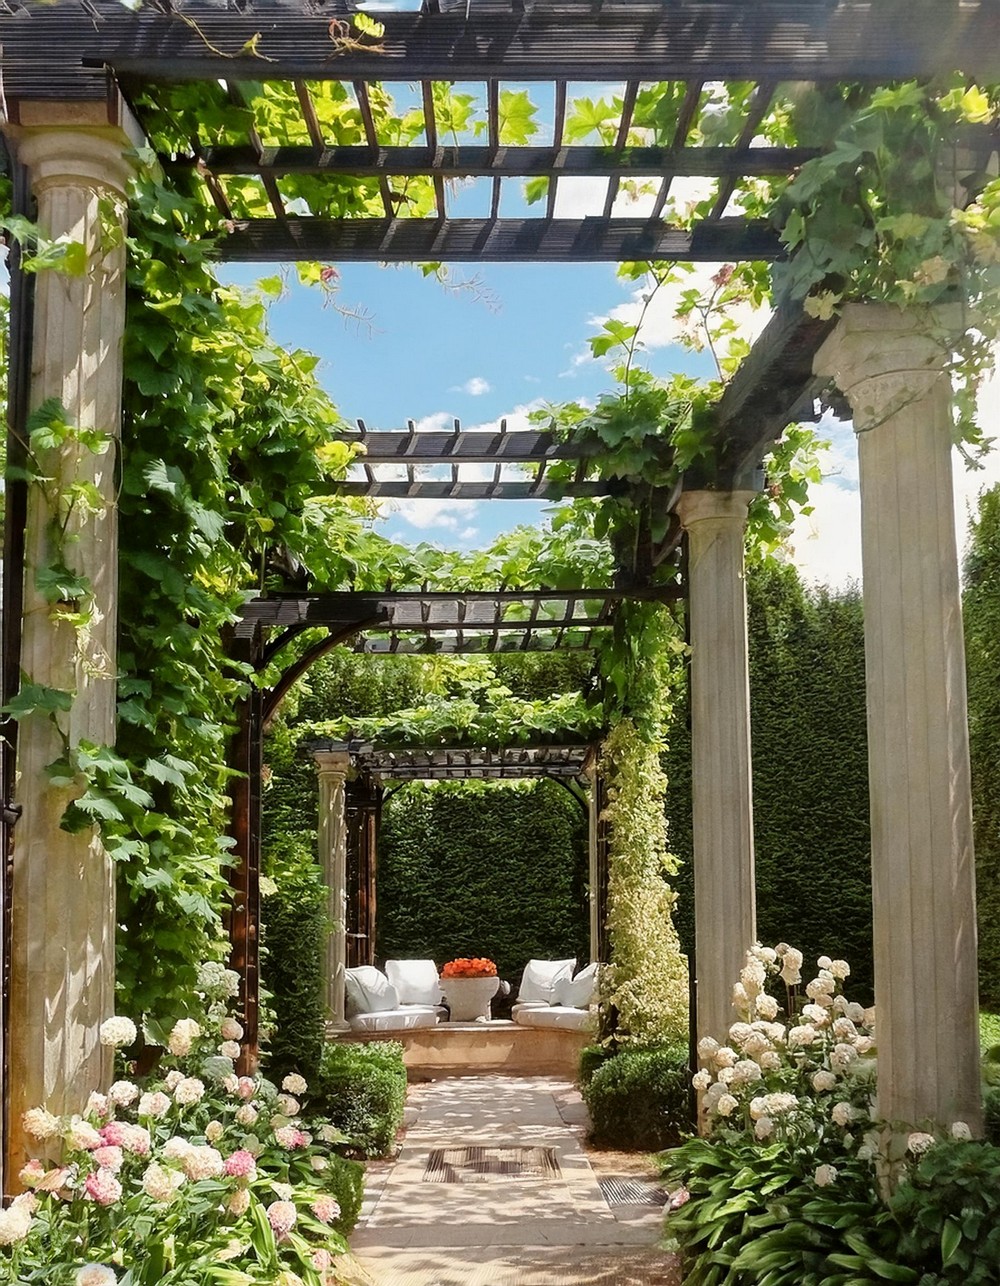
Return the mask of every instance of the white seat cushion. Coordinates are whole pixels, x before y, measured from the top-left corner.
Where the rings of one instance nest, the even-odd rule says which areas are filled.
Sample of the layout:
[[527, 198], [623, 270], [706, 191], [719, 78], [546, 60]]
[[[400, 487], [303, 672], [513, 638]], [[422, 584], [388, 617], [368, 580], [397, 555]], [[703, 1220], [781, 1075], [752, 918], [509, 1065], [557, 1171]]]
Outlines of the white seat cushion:
[[359, 1014], [370, 1014], [397, 1009], [399, 1005], [399, 999], [397, 991], [389, 982], [385, 974], [373, 966], [361, 966], [345, 970], [347, 1013], [349, 1018]]
[[399, 1031], [436, 1027], [440, 1018], [435, 1007], [411, 1005], [406, 1007], [356, 1015], [349, 1020], [351, 1029], [355, 1031]]
[[542, 1028], [557, 1028], [578, 1031], [593, 1030], [596, 1026], [596, 1015], [585, 1009], [554, 1005], [545, 1007], [523, 1006], [515, 1005], [512, 1011], [512, 1018], [516, 1024], [527, 1027]]
[[587, 1009], [596, 998], [598, 973], [598, 963], [592, 963], [581, 970], [572, 978], [559, 978], [555, 988], [557, 1004], [574, 1008]]
[[432, 960], [400, 960], [390, 959], [385, 962], [385, 972], [390, 984], [396, 988], [400, 1004], [405, 1005], [413, 1004], [434, 1006], [440, 1003], [442, 994], [437, 967]]
[[519, 988], [518, 1001], [531, 1001], [551, 1004], [556, 1003], [556, 987], [561, 978], [571, 979], [576, 962], [575, 958], [557, 961], [530, 960], [525, 967]]

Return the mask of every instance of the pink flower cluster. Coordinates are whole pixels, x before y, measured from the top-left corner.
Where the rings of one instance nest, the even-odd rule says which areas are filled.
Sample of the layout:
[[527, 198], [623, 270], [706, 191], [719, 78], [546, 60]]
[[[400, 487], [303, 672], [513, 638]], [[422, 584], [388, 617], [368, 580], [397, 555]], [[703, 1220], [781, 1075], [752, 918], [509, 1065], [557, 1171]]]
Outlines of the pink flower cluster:
[[298, 1128], [292, 1125], [286, 1125], [276, 1129], [274, 1135], [276, 1142], [284, 1149], [291, 1150], [295, 1148], [307, 1146], [311, 1140], [309, 1136]]
[[256, 1174], [256, 1164], [254, 1156], [245, 1149], [239, 1149], [225, 1159], [225, 1173], [229, 1176], [252, 1179]]
[[147, 1156], [150, 1151], [150, 1134], [145, 1128], [127, 1122], [111, 1121], [99, 1131], [102, 1142], [107, 1145], [121, 1148], [125, 1151], [138, 1156]]

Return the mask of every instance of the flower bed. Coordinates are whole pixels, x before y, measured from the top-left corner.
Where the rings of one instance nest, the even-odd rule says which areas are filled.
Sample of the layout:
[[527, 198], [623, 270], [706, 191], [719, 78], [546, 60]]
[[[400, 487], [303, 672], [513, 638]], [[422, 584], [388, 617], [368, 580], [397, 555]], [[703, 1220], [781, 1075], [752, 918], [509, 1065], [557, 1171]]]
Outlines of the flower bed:
[[496, 964], [492, 960], [485, 958], [459, 958], [448, 962], [442, 968], [441, 977], [445, 979], [454, 978], [473, 978], [496, 977], [498, 973]]
[[[334, 1265], [360, 1209], [362, 1168], [335, 1152], [346, 1136], [307, 1109], [308, 1083], [293, 1072], [277, 1087], [261, 1077], [238, 1077], [234, 1070], [243, 1028], [225, 1009], [236, 988], [236, 974], [211, 964], [199, 976], [204, 1017], [179, 1019], [167, 1036], [167, 1052], [152, 1077], [116, 1080], [106, 1094], [94, 1092], [81, 1115], [59, 1118], [40, 1106], [26, 1113], [25, 1128], [51, 1159], [32, 1158], [19, 1175], [27, 1191], [0, 1215], [0, 1282], [65, 1286], [329, 1286], [340, 1280]], [[135, 1043], [138, 1031], [129, 1019], [117, 1016], [101, 1026], [101, 1042], [120, 1049]]]

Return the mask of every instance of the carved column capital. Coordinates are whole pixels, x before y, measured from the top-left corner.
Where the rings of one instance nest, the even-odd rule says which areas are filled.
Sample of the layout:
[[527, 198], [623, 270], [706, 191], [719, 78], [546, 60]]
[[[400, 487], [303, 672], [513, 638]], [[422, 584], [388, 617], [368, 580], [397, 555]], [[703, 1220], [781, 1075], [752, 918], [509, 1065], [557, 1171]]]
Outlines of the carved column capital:
[[856, 432], [870, 431], [898, 413], [930, 396], [938, 385], [948, 388], [947, 366], [955, 340], [973, 321], [960, 305], [940, 305], [909, 310], [883, 304], [852, 304], [845, 306], [839, 324], [814, 357], [815, 373], [833, 380], [851, 405]]

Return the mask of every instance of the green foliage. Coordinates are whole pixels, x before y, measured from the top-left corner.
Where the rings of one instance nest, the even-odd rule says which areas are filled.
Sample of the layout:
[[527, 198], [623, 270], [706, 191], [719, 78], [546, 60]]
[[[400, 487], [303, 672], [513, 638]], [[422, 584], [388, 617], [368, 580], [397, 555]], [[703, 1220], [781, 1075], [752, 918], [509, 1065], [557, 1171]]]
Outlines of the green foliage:
[[583, 1090], [589, 1084], [595, 1071], [609, 1058], [613, 1056], [613, 1051], [605, 1044], [595, 1044], [584, 1047], [580, 1052], [577, 1075], [577, 1082]]
[[1000, 250], [1000, 182], [959, 159], [971, 126], [984, 126], [997, 117], [997, 87], [980, 88], [958, 73], [923, 85], [913, 82], [863, 90], [851, 85], [819, 87], [803, 95], [796, 110], [796, 132], [800, 143], [822, 146], [824, 154], [802, 166], [785, 190], [772, 215], [782, 226], [782, 240], [793, 254], [774, 270], [776, 293], [804, 299], [807, 310], [820, 317], [831, 317], [843, 300], [879, 301], [911, 309], [953, 300], [976, 312], [976, 326], [963, 325], [954, 339], [958, 436], [981, 445], [983, 436], [976, 423], [975, 393], [982, 374], [990, 369], [997, 332]]
[[327, 892], [318, 866], [312, 861], [312, 848], [296, 834], [276, 838], [269, 847], [269, 863], [282, 872], [280, 880], [267, 886], [275, 890], [262, 897], [262, 979], [270, 995], [276, 1021], [267, 1041], [267, 1067], [272, 1079], [279, 1080], [288, 1072], [299, 1071], [310, 1082], [318, 1072], [324, 1041], [325, 1006], [322, 985], [322, 964], [329, 925], [326, 912]]
[[979, 1021], [981, 1045], [984, 1050], [993, 1046], [1000, 1046], [1000, 1013], [992, 1013], [981, 1009], [979, 1016]]
[[593, 1066], [597, 1057], [590, 1059], [592, 1068], [587, 1079], [581, 1075], [582, 1092], [591, 1120], [591, 1137], [597, 1145], [626, 1150], [654, 1150], [676, 1145], [691, 1127], [688, 1051], [683, 1044], [646, 1048], [624, 1048]]
[[320, 1068], [310, 1088], [313, 1092], [312, 1101], [332, 1123], [346, 1135], [354, 1147], [367, 1157], [387, 1156], [392, 1152], [398, 1130], [402, 1124], [406, 1090], [406, 1072], [403, 1063], [403, 1046], [393, 1041], [378, 1041], [366, 1044], [330, 1043], [325, 1046]]
[[764, 1147], [742, 1134], [724, 1138], [694, 1138], [664, 1158], [664, 1178], [685, 1187], [690, 1199], [667, 1216], [666, 1232], [683, 1254], [686, 1286], [746, 1286], [767, 1281], [768, 1286], [844, 1286], [857, 1282], [911, 1279], [878, 1274], [884, 1262], [870, 1243], [870, 1276], [845, 1271], [836, 1261], [866, 1233], [875, 1241], [875, 1233], [888, 1222], [874, 1188], [871, 1165], [838, 1159], [836, 1187], [819, 1188], [813, 1179], [818, 1157], [802, 1140], [777, 1142]]
[[969, 725], [979, 929], [978, 942], [981, 1004], [993, 1010], [1000, 1009], [1000, 758], [996, 736], [1000, 723], [1000, 487], [992, 487], [981, 496], [965, 564], [965, 590], [963, 602], [968, 680]]
[[383, 811], [378, 879], [377, 948], [378, 958], [432, 958], [440, 965], [459, 956], [485, 956], [495, 961], [501, 976], [515, 983], [529, 958], [588, 957], [588, 914], [585, 885], [587, 862], [586, 817], [579, 803], [554, 781], [486, 784], [466, 783], [412, 784], [392, 795]]
[[984, 1094], [983, 1104], [984, 1114], [984, 1135], [987, 1140], [996, 1147], [1000, 1147], [1000, 1086], [986, 1090]]
[[890, 1210], [901, 1231], [898, 1250], [900, 1260], [925, 1273], [921, 1279], [916, 1272], [907, 1280], [924, 1282], [926, 1286], [949, 1283], [985, 1286], [995, 1282], [1000, 1258], [1000, 1148], [979, 1142], [948, 1140], [932, 1146], [890, 1200]]
[[[769, 562], [748, 566], [747, 577], [758, 931], [762, 941], [794, 941], [810, 960], [825, 952], [851, 961], [853, 994], [868, 1003], [873, 987], [870, 852], [862, 601], [858, 590], [805, 589], [794, 568]], [[679, 857], [677, 922], [685, 950], [693, 947], [693, 900], [690, 737], [686, 693], [675, 709], [665, 761], [670, 783], [667, 797], [672, 847]]]

